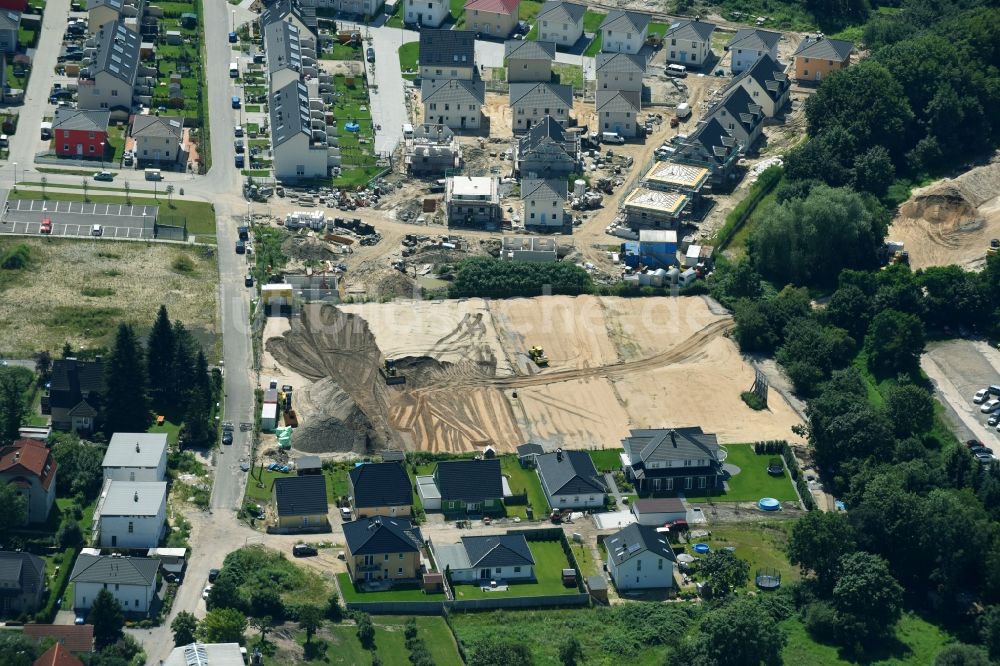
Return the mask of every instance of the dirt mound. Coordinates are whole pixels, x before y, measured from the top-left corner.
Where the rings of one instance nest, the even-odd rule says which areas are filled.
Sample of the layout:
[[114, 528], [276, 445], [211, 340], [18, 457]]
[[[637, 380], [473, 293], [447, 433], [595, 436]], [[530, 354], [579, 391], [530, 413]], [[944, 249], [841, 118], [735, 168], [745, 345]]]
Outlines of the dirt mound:
[[294, 260], [303, 261], [320, 261], [333, 259], [336, 255], [326, 243], [315, 237], [307, 236], [299, 236], [297, 235], [288, 237], [282, 244], [282, 248], [283, 252]]
[[362, 454], [366, 453], [369, 440], [374, 434], [371, 422], [363, 411], [358, 408], [354, 400], [330, 378], [324, 378], [306, 387], [297, 394], [296, 402], [304, 424], [295, 431], [292, 442], [294, 449], [309, 453], [352, 452]]

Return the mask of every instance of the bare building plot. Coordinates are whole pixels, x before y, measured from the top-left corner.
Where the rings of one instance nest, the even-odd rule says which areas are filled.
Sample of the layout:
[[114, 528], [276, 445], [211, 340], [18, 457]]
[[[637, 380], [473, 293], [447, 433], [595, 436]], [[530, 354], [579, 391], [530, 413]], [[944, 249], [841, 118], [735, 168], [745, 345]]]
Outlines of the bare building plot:
[[501, 258], [506, 260], [540, 262], [555, 262], [558, 257], [558, 248], [555, 240], [550, 238], [522, 237], [503, 237], [502, 242]]

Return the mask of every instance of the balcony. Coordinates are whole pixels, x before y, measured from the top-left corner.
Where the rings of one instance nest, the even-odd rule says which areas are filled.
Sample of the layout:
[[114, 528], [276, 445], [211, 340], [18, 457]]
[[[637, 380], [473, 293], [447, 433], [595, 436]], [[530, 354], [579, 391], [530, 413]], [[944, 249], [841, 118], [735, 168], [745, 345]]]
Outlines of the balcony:
[[380, 572], [382, 567], [378, 564], [374, 564], [370, 565], [356, 565], [357, 570], [361, 573], [374, 572]]

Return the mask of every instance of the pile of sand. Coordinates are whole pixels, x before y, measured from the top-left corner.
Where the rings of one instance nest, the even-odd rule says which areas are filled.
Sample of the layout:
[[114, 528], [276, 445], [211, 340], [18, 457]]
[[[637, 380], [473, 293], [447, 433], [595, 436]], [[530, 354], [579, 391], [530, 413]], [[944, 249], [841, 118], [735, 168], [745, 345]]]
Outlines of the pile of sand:
[[339, 385], [330, 378], [326, 377], [300, 390], [296, 397], [297, 408], [301, 412], [302, 424], [294, 433], [293, 444], [295, 449], [310, 453], [345, 452], [365, 453], [369, 442], [374, 433], [370, 421], [347, 392], [342, 390]]
[[295, 235], [287, 238], [282, 244], [282, 251], [288, 256], [295, 260], [304, 261], [317, 261], [330, 260], [334, 259], [336, 255], [326, 243], [315, 237], [311, 236], [303, 236]]

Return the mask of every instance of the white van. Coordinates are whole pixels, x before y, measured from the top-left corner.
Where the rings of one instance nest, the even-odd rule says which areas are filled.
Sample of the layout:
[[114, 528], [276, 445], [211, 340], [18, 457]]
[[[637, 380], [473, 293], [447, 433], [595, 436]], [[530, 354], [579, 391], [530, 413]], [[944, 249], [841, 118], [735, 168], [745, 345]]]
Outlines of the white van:
[[625, 144], [625, 139], [616, 132], [603, 132], [601, 136], [601, 143], [618, 144]]
[[229, 67], [229, 74], [230, 78], [239, 78], [239, 72], [238, 63], [232, 62]]
[[687, 75], [686, 67], [682, 65], [676, 64], [668, 64], [665, 69], [665, 74], [670, 77], [685, 78]]
[[157, 181], [162, 180], [162, 176], [159, 169], [152, 168], [148, 168], [144, 170], [145, 176], [145, 180], [153, 181]]

